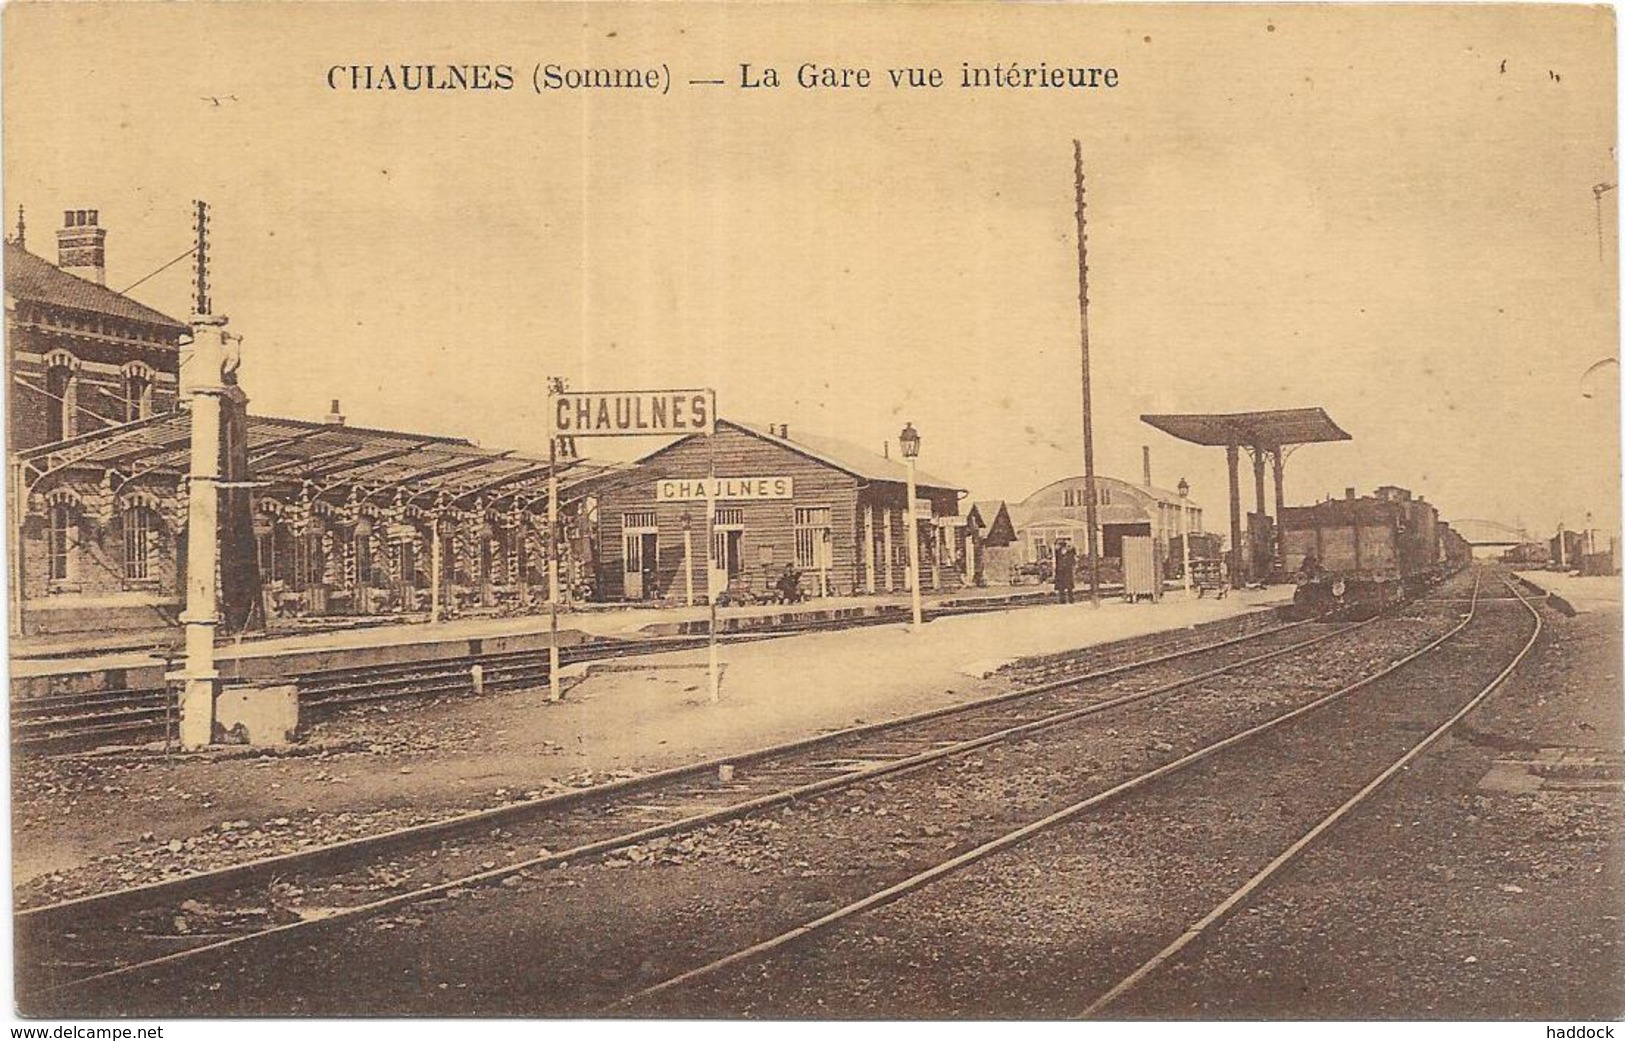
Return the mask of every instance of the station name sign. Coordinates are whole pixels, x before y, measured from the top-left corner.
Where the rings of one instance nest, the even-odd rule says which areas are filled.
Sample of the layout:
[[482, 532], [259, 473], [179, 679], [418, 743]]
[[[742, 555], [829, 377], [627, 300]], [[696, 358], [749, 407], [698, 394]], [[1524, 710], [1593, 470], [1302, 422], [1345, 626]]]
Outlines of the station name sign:
[[654, 391], [568, 392], [550, 395], [549, 405], [553, 436], [676, 436], [714, 433], [715, 398], [712, 390], [658, 390]]
[[710, 498], [721, 500], [787, 500], [793, 498], [793, 479], [788, 476], [766, 476], [762, 477], [724, 477], [712, 479], [702, 478], [686, 479], [682, 478], [662, 479], [656, 483], [656, 499], [663, 502], [700, 500]]

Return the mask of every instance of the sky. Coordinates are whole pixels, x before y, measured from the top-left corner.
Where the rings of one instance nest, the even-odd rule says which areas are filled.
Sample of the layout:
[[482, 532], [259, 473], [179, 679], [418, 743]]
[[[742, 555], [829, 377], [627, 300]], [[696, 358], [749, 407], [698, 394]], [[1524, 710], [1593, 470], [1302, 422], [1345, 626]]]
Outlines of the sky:
[[[1323, 406], [1354, 440], [1300, 448], [1287, 463], [1289, 504], [1394, 483], [1426, 495], [1447, 517], [1495, 519], [1543, 534], [1592, 512], [1604, 529], [1619, 515], [1618, 386], [1618, 346], [1617, 189], [1616, 141], [1614, 26], [1608, 9], [1552, 6], [1342, 7], [517, 5], [63, 5], [4, 8], [4, 199], [8, 227], [26, 206], [29, 248], [52, 259], [62, 209], [97, 208], [108, 230], [108, 284], [122, 290], [189, 248], [191, 199], [213, 205], [214, 301], [244, 338], [241, 378], [256, 412], [319, 419], [337, 397], [352, 424], [469, 436], [482, 444], [543, 453], [546, 377], [562, 375], [577, 389], [714, 386], [721, 415], [842, 437], [877, 450], [909, 421], [922, 433], [921, 467], [962, 483], [975, 498], [1018, 498], [1083, 468], [1073, 138], [1082, 141], [1086, 174], [1096, 472], [1138, 481], [1144, 444], [1160, 487], [1186, 477], [1212, 528], [1224, 523], [1224, 452], [1184, 445], [1139, 422], [1140, 414]], [[332, 65], [405, 63], [511, 64], [513, 91], [372, 92], [328, 89]], [[957, 89], [961, 63], [1115, 67], [1111, 90]], [[554, 61], [564, 67], [668, 67], [670, 91], [533, 92], [532, 69]], [[175, 316], [189, 312], [189, 268], [176, 264], [131, 294]], [[801, 90], [792, 80], [802, 62], [870, 69], [869, 89]], [[892, 90], [887, 68], [942, 67], [946, 88]], [[742, 89], [740, 64], [776, 68], [788, 87]], [[592, 453], [628, 459], [658, 444], [598, 441]]]

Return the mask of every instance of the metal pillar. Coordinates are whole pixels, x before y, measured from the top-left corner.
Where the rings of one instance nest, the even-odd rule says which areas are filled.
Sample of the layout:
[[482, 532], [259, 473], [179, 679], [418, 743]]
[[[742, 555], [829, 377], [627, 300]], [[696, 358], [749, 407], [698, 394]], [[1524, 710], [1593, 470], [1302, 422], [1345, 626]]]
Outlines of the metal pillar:
[[1278, 445], [1271, 450], [1275, 507], [1275, 537], [1272, 558], [1272, 566], [1276, 569], [1284, 571], [1284, 537], [1282, 527], [1284, 520], [1284, 459], [1282, 447]]
[[442, 558], [442, 537], [440, 525], [440, 515], [438, 511], [431, 518], [431, 549], [430, 616], [429, 620], [431, 624], [437, 623], [441, 620], [442, 580], [443, 563]]
[[1267, 564], [1268, 548], [1266, 532], [1268, 528], [1265, 486], [1265, 452], [1260, 446], [1253, 446], [1251, 450], [1254, 474], [1256, 513], [1259, 519], [1258, 531], [1250, 532], [1251, 549], [1250, 576], [1262, 582], [1267, 576], [1268, 568]]
[[1242, 554], [1239, 467], [1239, 446], [1234, 443], [1226, 445], [1226, 455], [1228, 470], [1229, 484], [1230, 531], [1231, 543], [1230, 584], [1234, 587], [1239, 587], [1242, 582]]
[[[28, 493], [23, 477], [24, 469], [22, 463], [14, 463], [7, 490], [8, 512], [7, 536], [9, 545], [8, 558], [12, 564], [10, 631], [11, 636], [21, 636], [26, 634], [24, 614], [26, 586], [26, 569], [23, 557], [24, 537], [22, 528]], [[7, 350], [7, 367], [9, 373], [11, 352]]]

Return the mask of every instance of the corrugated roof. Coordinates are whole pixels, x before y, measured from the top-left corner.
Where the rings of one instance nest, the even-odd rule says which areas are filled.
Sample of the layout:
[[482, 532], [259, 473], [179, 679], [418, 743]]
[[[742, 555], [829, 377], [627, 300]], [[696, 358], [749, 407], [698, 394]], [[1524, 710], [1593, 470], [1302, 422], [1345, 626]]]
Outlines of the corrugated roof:
[[65, 271], [11, 241], [6, 241], [4, 256], [4, 281], [6, 293], [16, 299], [158, 326], [176, 333], [186, 333], [191, 330], [187, 324], [96, 283]]
[[1142, 421], [1177, 438], [1200, 445], [1215, 446], [1239, 445], [1271, 447], [1305, 443], [1351, 440], [1351, 436], [1336, 425], [1322, 407], [1223, 414], [1185, 414], [1141, 415]]
[[[835, 438], [798, 433], [793, 437], [781, 437], [766, 427], [751, 423], [718, 418], [717, 425], [730, 427], [815, 460], [864, 480], [903, 484], [907, 482], [907, 465], [902, 461], [884, 457]], [[916, 488], [964, 492], [962, 487], [916, 468]], [[669, 450], [674, 445], [667, 445], [643, 458], [648, 460]]]

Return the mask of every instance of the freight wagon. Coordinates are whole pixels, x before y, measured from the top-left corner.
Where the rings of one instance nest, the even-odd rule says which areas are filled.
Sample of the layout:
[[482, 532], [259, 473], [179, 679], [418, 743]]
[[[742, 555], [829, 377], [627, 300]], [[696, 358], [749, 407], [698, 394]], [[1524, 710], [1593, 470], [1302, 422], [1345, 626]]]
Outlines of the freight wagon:
[[1312, 612], [1344, 604], [1378, 609], [1415, 594], [1438, 580], [1444, 574], [1437, 510], [1402, 487], [1384, 486], [1368, 497], [1355, 497], [1353, 489], [1348, 489], [1343, 500], [1331, 500], [1304, 507], [1286, 507], [1282, 512], [1282, 549], [1286, 571], [1299, 576], [1294, 605]]

